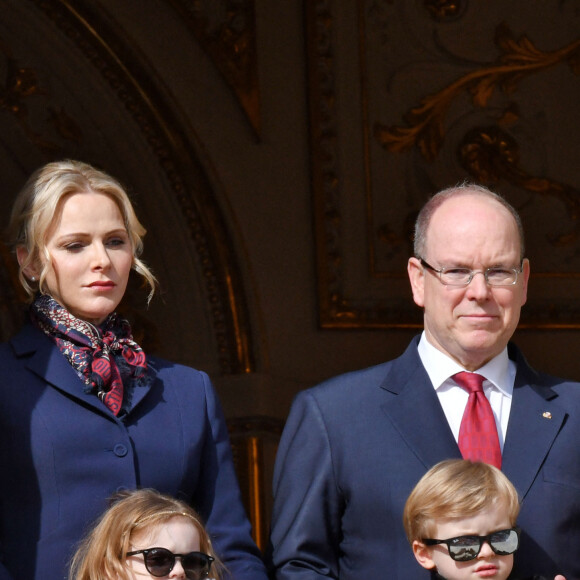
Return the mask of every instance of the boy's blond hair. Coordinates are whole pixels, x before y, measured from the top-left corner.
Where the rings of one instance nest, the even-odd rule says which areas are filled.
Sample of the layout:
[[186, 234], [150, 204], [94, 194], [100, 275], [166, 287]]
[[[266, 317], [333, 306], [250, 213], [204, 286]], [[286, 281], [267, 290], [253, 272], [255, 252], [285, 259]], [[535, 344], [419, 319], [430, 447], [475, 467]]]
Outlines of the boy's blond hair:
[[439, 462], [420, 479], [407, 500], [403, 514], [403, 522], [409, 543], [432, 537], [437, 519], [460, 519], [472, 517], [488, 507], [501, 505], [509, 519], [511, 526], [515, 526], [520, 507], [518, 494], [513, 485], [501, 471], [489, 464], [460, 459], [453, 459]]

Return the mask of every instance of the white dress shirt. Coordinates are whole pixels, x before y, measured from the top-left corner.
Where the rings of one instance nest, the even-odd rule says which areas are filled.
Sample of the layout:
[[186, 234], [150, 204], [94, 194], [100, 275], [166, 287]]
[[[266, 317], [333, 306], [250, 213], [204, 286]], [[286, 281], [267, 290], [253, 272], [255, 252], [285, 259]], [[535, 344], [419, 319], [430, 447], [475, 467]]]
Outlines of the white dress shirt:
[[[423, 331], [418, 347], [418, 353], [436, 392], [452, 432], [457, 442], [463, 415], [469, 394], [451, 379], [454, 374], [466, 370], [447, 355], [433, 346], [427, 339]], [[476, 371], [484, 377], [483, 386], [484, 394], [488, 398], [495, 417], [500, 446], [502, 453], [508, 424], [516, 371], [516, 364], [508, 358], [507, 346], [502, 352]]]

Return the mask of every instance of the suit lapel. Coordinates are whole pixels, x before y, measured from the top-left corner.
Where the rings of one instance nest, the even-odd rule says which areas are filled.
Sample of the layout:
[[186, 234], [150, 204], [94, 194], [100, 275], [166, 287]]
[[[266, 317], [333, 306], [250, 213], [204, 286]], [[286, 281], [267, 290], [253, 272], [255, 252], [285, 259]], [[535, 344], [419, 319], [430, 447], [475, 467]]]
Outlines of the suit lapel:
[[393, 363], [391, 370], [382, 384], [382, 388], [396, 395], [383, 405], [382, 409], [407, 445], [427, 468], [442, 460], [450, 458], [461, 458], [461, 455], [435, 391], [417, 353], [417, 339], [415, 339], [404, 354]]
[[517, 371], [502, 461], [502, 470], [514, 485], [523, 499], [524, 498], [538, 474], [545, 459], [567, 416], [566, 410], [560, 406], [557, 393], [547, 386], [543, 385], [537, 373], [528, 366], [523, 356], [512, 345], [510, 347], [516, 354]]
[[[567, 415], [567, 411], [560, 406], [557, 394], [542, 382], [539, 376], [527, 363], [517, 348], [510, 344], [510, 357], [516, 360], [517, 372], [502, 462], [502, 470], [513, 483], [523, 499], [529, 490], [539, 471]], [[462, 457], [435, 392], [417, 353], [417, 339], [415, 339], [404, 354], [398, 359], [393, 364], [381, 387], [395, 396], [382, 406], [384, 412], [407, 445], [427, 468], [442, 460]]]

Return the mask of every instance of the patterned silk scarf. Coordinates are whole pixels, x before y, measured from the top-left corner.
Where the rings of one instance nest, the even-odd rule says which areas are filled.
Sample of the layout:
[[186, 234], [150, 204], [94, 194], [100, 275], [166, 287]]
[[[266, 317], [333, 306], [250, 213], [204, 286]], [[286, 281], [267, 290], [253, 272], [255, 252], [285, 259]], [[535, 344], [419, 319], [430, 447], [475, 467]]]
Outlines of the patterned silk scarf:
[[115, 313], [110, 314], [99, 328], [74, 316], [49, 295], [39, 295], [31, 305], [30, 314], [34, 324], [55, 341], [58, 348], [85, 382], [85, 392], [97, 395], [117, 417], [122, 408], [126, 410], [130, 403], [130, 397], [135, 387], [146, 386], [151, 380], [147, 373], [146, 355], [133, 339], [129, 323]]

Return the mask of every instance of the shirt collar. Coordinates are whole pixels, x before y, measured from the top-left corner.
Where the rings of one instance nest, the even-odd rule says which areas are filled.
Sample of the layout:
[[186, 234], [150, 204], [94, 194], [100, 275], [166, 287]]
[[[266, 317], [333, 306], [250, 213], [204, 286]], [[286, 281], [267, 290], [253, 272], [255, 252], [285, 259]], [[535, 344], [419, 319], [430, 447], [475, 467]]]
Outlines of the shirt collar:
[[[433, 346], [427, 339], [424, 330], [418, 346], [418, 353], [435, 389], [439, 389], [453, 374], [466, 370], [447, 355]], [[515, 365], [510, 363], [506, 346], [500, 353], [480, 368], [476, 370], [502, 392], [508, 396], [512, 395], [515, 376]]]

